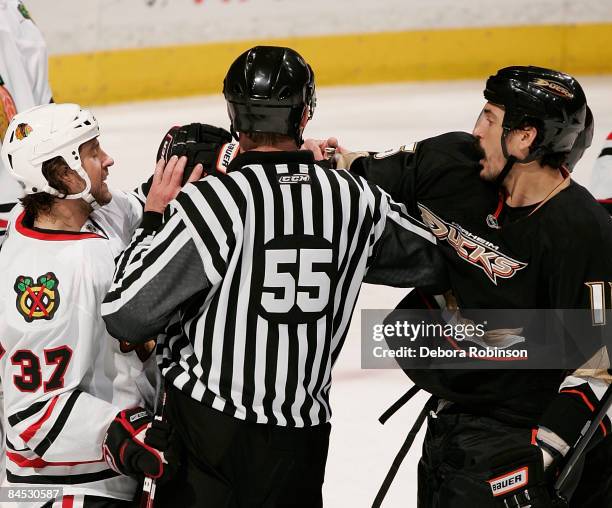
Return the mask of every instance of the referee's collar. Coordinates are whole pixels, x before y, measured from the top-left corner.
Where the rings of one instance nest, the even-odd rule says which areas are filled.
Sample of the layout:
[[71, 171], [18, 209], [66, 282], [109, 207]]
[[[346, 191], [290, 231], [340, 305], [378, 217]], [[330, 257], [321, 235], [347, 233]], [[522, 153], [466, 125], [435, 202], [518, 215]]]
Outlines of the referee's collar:
[[249, 164], [273, 164], [298, 163], [311, 164], [315, 162], [312, 151], [306, 150], [296, 150], [294, 151], [250, 151], [239, 154], [228, 166], [228, 172], [238, 169]]

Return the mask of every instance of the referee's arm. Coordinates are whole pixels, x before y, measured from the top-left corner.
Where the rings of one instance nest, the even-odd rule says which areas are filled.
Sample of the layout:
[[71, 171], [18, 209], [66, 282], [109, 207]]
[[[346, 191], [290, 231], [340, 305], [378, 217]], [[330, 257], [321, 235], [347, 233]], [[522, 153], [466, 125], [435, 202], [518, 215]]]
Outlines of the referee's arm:
[[116, 338], [133, 343], [142, 343], [163, 331], [174, 310], [194, 294], [210, 286], [200, 255], [186, 225], [179, 213], [175, 213], [157, 233], [156, 228], [161, 221], [161, 215], [147, 212], [143, 222], [133, 235], [131, 243], [122, 253], [116, 261], [116, 269], [114, 279], [102, 305], [102, 315], [109, 333]]

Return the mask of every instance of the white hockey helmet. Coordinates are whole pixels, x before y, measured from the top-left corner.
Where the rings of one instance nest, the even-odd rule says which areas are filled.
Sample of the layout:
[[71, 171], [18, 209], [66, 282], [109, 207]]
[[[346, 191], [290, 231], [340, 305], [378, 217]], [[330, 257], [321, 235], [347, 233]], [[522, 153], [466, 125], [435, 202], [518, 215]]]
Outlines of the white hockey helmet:
[[[82, 144], [98, 136], [99, 132], [98, 124], [91, 112], [75, 104], [57, 104], [53, 103], [35, 107], [15, 115], [9, 125], [2, 146], [1, 155], [4, 165], [15, 178], [24, 184], [26, 194], [44, 192], [60, 198], [71, 199], [83, 199], [94, 208], [99, 207], [90, 193], [91, 182], [81, 163], [79, 148]], [[79, 174], [86, 184], [85, 189], [77, 194], [66, 195], [51, 187], [42, 172], [42, 164], [58, 156], [62, 156], [68, 166]]]

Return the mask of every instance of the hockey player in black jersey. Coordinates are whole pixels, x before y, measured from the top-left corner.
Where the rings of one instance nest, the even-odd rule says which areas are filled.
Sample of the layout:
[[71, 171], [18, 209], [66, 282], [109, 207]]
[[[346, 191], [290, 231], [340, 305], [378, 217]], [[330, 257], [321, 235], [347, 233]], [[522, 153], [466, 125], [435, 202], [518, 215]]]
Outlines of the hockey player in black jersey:
[[[612, 228], [609, 217], [585, 189], [570, 179], [568, 172], [590, 142], [588, 112], [584, 92], [576, 80], [563, 73], [535, 67], [512, 67], [503, 69], [489, 79], [484, 93], [487, 100], [471, 136], [464, 133], [444, 134], [398, 150], [375, 155], [343, 154], [340, 162], [388, 191], [393, 198], [418, 211], [437, 238], [448, 262], [453, 291], [459, 306], [468, 309], [484, 308], [567, 309], [611, 308], [609, 290], [612, 279]], [[611, 378], [606, 370], [568, 372], [559, 370], [533, 371], [423, 371], [409, 372], [416, 384], [434, 395], [440, 402], [437, 413], [430, 417], [419, 470], [419, 507], [440, 507], [551, 506], [550, 479], [592, 415]], [[571, 506], [612, 506], [611, 494], [581, 489], [595, 499], [574, 500]], [[596, 439], [601, 440], [611, 429], [606, 417]], [[604, 448], [599, 460], [610, 460]]]

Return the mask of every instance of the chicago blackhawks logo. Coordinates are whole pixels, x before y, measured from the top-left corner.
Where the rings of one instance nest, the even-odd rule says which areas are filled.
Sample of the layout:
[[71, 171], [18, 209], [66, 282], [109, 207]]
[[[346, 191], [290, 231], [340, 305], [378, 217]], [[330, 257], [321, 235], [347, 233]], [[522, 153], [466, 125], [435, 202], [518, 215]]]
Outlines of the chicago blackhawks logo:
[[26, 138], [32, 131], [32, 127], [30, 125], [23, 123], [19, 123], [15, 130], [15, 136], [18, 140], [22, 140]]
[[14, 287], [17, 294], [16, 305], [17, 309], [27, 322], [31, 322], [35, 320], [42, 319], [48, 320], [52, 319], [59, 306], [60, 300], [60, 296], [57, 289], [59, 284], [58, 280], [54, 273], [49, 272], [44, 275], [39, 276], [35, 284], [31, 277], [22, 275], [17, 278]]
[[419, 204], [423, 221], [435, 236], [440, 240], [445, 240], [457, 253], [461, 258], [481, 269], [493, 283], [497, 285], [497, 277], [507, 279], [513, 277], [516, 272], [526, 267], [527, 263], [516, 260], [500, 252], [497, 246], [471, 233], [455, 223], [449, 224], [437, 216], [423, 205]]

